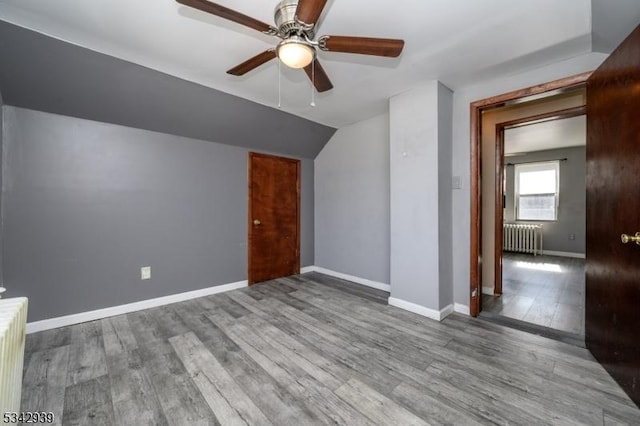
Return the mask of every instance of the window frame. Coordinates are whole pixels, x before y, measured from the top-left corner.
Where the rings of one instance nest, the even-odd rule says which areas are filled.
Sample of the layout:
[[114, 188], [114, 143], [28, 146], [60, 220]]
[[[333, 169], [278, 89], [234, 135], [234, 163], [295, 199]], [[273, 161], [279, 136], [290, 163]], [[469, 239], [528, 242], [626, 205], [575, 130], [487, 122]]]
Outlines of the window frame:
[[[527, 222], [554, 222], [558, 221], [559, 211], [560, 185], [560, 160], [553, 160], [551, 161], [543, 161], [518, 164], [514, 164], [514, 206], [515, 212], [514, 216], [516, 221]], [[519, 190], [520, 182], [519, 178], [521, 173], [526, 172], [547, 171], [549, 170], [553, 170], [556, 176], [555, 183], [556, 185], [555, 192], [528, 194], [523, 195], [524, 197], [537, 196], [545, 196], [554, 195], [554, 219], [528, 219], [520, 217], [520, 199], [521, 195]]]

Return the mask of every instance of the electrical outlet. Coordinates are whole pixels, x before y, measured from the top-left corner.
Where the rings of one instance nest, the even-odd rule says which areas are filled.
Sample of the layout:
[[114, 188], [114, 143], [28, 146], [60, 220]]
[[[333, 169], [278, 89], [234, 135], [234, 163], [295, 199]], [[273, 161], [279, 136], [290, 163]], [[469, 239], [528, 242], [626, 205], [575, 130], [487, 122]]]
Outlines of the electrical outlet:
[[572, 233], [570, 234], [569, 235], [569, 240], [573, 240], [572, 241], [576, 239], [576, 235]]
[[146, 267], [141, 267], [141, 271], [140, 269], [141, 275], [141, 280], [150, 280], [151, 278], [151, 267], [149, 266], [144, 266]]

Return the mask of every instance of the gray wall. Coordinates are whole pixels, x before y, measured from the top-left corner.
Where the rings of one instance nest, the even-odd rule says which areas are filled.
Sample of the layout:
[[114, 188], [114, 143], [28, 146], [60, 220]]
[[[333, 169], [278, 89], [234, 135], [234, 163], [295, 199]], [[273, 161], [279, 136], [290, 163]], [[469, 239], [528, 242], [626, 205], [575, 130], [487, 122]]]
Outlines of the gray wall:
[[452, 130], [453, 96], [453, 92], [439, 82], [438, 87], [438, 206], [439, 210], [438, 217], [438, 230], [440, 286], [439, 299], [439, 304], [441, 308], [453, 303], [453, 288], [452, 229], [454, 225], [452, 218], [452, 150], [451, 146]]
[[3, 154], [3, 141], [4, 107], [2, 94], [0, 91], [0, 287], [2, 286], [3, 280], [3, 270], [2, 266], [3, 260], [2, 252], [3, 239], [2, 218], [3, 220], [2, 198], [1, 193], [2, 195], [3, 179], [2, 181], [4, 159]]
[[438, 184], [437, 109], [437, 82], [397, 95], [390, 99], [390, 151], [391, 257], [390, 261], [391, 275], [391, 297], [435, 310], [439, 309], [439, 297], [438, 280], [439, 270], [438, 247]]
[[339, 129], [315, 159], [315, 260], [317, 266], [383, 283], [389, 283], [389, 116], [385, 114]]
[[[567, 161], [560, 161], [560, 192], [558, 210], [558, 220], [554, 222], [543, 222], [544, 232], [544, 250], [585, 254], [586, 215], [585, 211], [586, 195], [585, 183], [586, 161], [585, 147], [573, 147], [560, 149], [532, 152], [519, 156], [507, 157], [506, 161], [516, 164], [521, 162], [554, 160], [567, 157]], [[505, 222], [515, 222], [514, 177], [515, 166], [506, 166], [506, 206], [504, 212]], [[575, 235], [575, 240], [570, 239], [571, 234]]]
[[119, 59], [68, 43], [0, 20], [0, 87], [7, 105], [127, 126], [258, 150], [278, 152], [284, 155], [308, 158], [314, 158], [334, 133], [335, 129], [283, 112], [273, 105], [266, 106]]
[[450, 149], [452, 92], [437, 81], [431, 81], [420, 87], [395, 96], [390, 99], [390, 238], [391, 249], [390, 262], [391, 293], [390, 304], [407, 303], [431, 310], [433, 315], [451, 303], [451, 279], [452, 272], [450, 268], [451, 248], [451, 194], [439, 194], [443, 191], [451, 192], [451, 164]]
[[[102, 308], [246, 279], [247, 149], [232, 146], [5, 106], [4, 125], [4, 273], [8, 296], [26, 296], [30, 298], [30, 321]], [[313, 160], [302, 160], [302, 220], [301, 265], [313, 265]], [[152, 267], [152, 280], [140, 281], [140, 266]]]

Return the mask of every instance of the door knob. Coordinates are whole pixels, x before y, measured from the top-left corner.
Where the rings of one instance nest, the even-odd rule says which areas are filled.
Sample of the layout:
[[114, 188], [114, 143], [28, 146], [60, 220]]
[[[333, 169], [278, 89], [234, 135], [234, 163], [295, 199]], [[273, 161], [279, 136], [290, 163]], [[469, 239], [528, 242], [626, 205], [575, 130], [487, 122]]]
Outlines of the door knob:
[[634, 236], [631, 236], [626, 234], [622, 234], [621, 236], [621, 240], [623, 244], [626, 244], [630, 242], [634, 242], [639, 245], [640, 245], [640, 232], [636, 232]]
[[253, 224], [256, 225], [256, 226], [261, 224], [261, 221], [257, 219], [255, 219], [254, 221], [253, 219]]

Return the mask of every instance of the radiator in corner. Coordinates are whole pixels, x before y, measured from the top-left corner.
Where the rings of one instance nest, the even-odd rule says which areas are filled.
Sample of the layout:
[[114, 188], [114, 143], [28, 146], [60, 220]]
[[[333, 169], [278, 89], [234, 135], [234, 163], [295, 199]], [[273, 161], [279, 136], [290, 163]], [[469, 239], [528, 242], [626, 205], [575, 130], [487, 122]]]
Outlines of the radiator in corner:
[[24, 356], [26, 323], [28, 302], [27, 298], [12, 298], [10, 299], [0, 299], [0, 413], [20, 411], [22, 380]]

